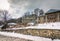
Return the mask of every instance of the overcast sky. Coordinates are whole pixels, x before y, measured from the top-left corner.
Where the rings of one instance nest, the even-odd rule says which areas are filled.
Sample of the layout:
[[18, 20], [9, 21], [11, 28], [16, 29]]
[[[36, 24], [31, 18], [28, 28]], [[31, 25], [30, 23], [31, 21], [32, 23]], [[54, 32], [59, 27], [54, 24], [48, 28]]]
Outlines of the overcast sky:
[[8, 10], [13, 18], [17, 18], [22, 16], [26, 11], [32, 11], [36, 8], [39, 8], [44, 10], [45, 12], [50, 9], [60, 9], [60, 0], [0, 0], [0, 9], [3, 9]]

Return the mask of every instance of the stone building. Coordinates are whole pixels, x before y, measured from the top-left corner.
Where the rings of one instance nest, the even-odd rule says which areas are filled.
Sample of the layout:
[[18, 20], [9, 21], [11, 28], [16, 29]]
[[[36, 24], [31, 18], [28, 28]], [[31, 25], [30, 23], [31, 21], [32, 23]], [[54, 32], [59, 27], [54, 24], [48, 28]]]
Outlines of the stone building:
[[60, 10], [52, 9], [48, 10], [44, 15], [38, 17], [38, 23], [44, 23], [55, 22], [59, 22], [60, 20]]
[[37, 14], [33, 14], [26, 16], [25, 15], [22, 19], [22, 23], [26, 23], [24, 24], [31, 22], [40, 23], [44, 23], [55, 22], [59, 22], [60, 20], [60, 10], [52, 9], [48, 10], [45, 14], [38, 16], [35, 15]]
[[36, 18], [36, 15], [34, 14], [30, 14], [32, 15], [24, 16], [22, 18], [22, 23], [24, 23], [35, 22]]
[[60, 20], [60, 10], [51, 9], [46, 13], [45, 14], [45, 22], [59, 22]]
[[44, 15], [42, 16], [37, 17], [39, 18], [38, 21], [38, 23], [44, 23], [45, 21], [45, 16]]

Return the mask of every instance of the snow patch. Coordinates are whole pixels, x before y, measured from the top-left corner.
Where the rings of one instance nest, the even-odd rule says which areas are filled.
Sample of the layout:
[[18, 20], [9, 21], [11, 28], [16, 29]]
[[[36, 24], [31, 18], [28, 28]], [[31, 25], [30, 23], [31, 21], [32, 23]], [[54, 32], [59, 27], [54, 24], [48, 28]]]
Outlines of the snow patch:
[[20, 38], [27, 39], [35, 41], [51, 41], [51, 39], [47, 38], [40, 37], [28, 35], [21, 34], [17, 33], [7, 32], [1, 32], [0, 30], [0, 35], [8, 36], [12, 37], [16, 37]]

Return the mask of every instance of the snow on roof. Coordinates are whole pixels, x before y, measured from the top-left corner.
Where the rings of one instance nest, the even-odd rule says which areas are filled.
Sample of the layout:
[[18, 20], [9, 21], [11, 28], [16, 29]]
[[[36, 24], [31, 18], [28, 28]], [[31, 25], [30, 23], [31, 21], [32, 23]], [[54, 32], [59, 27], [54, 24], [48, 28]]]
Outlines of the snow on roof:
[[29, 24], [28, 22], [28, 26], [30, 23], [30, 25], [34, 25], [33, 21], [32, 23], [31, 21]]
[[0, 25], [0, 28], [4, 26], [2, 25]]
[[16, 25], [16, 23], [8, 23], [8, 25]]
[[51, 9], [46, 12], [49, 13], [60, 11], [60, 10], [55, 9]]

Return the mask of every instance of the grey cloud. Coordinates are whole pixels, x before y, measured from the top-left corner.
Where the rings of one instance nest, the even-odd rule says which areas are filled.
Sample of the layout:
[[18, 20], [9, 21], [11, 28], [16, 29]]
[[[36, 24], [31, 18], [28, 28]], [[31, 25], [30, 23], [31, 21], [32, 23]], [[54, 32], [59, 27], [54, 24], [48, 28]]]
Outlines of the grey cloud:
[[28, 4], [25, 8], [30, 9], [44, 7], [42, 6], [46, 7], [45, 6], [49, 8], [59, 8], [60, 6], [60, 0], [10, 0], [11, 5], [12, 4], [21, 6], [22, 5], [25, 3], [29, 3]]
[[54, 9], [59, 8], [60, 10], [60, 0], [47, 0], [43, 1], [43, 3], [41, 5], [41, 7], [44, 7], [48, 9], [49, 8], [56, 8]]
[[[14, 8], [16, 10], [16, 14], [18, 12], [20, 13], [20, 15], [23, 15], [20, 12], [23, 12], [23, 9], [25, 11], [26, 9], [28, 11], [34, 10], [35, 8], [42, 8], [44, 11], [47, 11], [47, 10], [52, 8], [52, 9], [60, 9], [60, 0], [9, 0], [9, 2], [10, 3], [12, 8]], [[19, 11], [21, 11], [19, 12]], [[21, 10], [20, 10], [21, 9]]]

